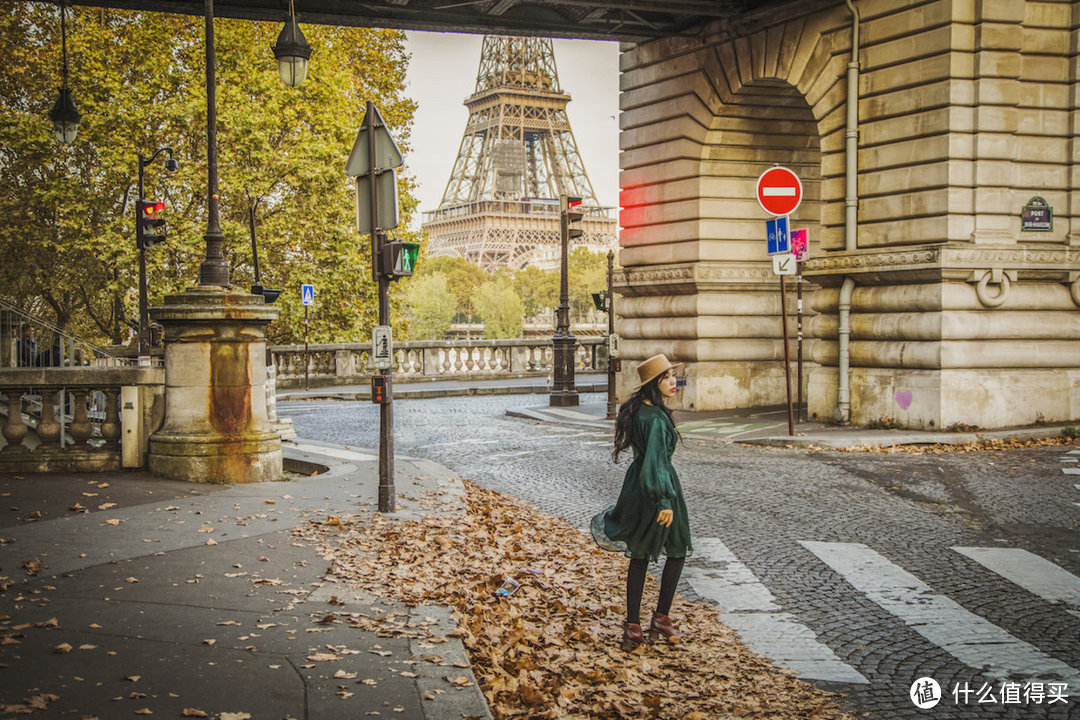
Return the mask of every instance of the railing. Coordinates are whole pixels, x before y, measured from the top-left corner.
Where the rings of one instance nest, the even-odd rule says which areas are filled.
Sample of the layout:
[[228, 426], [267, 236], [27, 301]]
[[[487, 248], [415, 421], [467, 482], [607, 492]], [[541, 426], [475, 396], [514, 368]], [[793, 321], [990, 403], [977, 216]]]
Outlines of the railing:
[[[393, 373], [396, 381], [461, 380], [507, 377], [542, 377], [552, 373], [553, 353], [551, 337], [532, 339], [494, 340], [414, 341], [395, 344]], [[375, 372], [370, 343], [310, 345], [307, 354], [307, 376], [309, 384], [319, 386], [351, 384], [363, 382]], [[279, 388], [303, 386], [305, 379], [305, 352], [303, 344], [270, 347]], [[577, 338], [575, 358], [577, 372], [607, 372], [605, 339], [597, 337]]]
[[164, 369], [148, 367], [93, 367], [37, 368], [0, 369], [0, 436], [0, 470], [28, 472], [63, 471], [101, 471], [142, 466], [149, 434], [159, 425], [163, 414]]
[[27, 313], [0, 298], [0, 367], [47, 367], [136, 365], [139, 359], [133, 357], [122, 357], [118, 351], [123, 348], [104, 348], [72, 334], [44, 319]]
[[[540, 216], [557, 217], [560, 213], [559, 200], [533, 199], [520, 201], [500, 200], [487, 200], [451, 205], [423, 213], [423, 223], [428, 224], [460, 217], [488, 214], [505, 214], [519, 216]], [[614, 216], [614, 207], [583, 205], [577, 207], [586, 219], [611, 220]]]

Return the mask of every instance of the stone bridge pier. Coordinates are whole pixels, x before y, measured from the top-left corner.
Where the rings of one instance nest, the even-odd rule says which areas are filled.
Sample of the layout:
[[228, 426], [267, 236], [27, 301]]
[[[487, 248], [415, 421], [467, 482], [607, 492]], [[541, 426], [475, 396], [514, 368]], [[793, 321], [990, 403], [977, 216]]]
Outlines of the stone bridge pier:
[[621, 245], [617, 308], [626, 364], [619, 381], [621, 398], [635, 386], [634, 361], [660, 351], [686, 363], [687, 389], [677, 397], [683, 408], [703, 410], [784, 403], [779, 285], [764, 247], [765, 214], [755, 200], [755, 179], [773, 163], [792, 167], [802, 178], [805, 198], [790, 221], [809, 230], [809, 259], [805, 264], [807, 389], [811, 418], [928, 429], [959, 425], [993, 427], [1080, 418], [1080, 251], [1078, 169], [1080, 3], [997, 0], [900, 3], [890, 0], [858, 0], [850, 6], [842, 2], [795, 2], [704, 27], [699, 34], [625, 46], [621, 58]]

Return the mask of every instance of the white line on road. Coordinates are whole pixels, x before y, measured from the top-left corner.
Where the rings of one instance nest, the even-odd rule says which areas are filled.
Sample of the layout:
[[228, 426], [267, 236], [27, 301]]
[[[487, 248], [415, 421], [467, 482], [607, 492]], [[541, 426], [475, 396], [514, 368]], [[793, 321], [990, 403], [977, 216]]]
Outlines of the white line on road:
[[739, 634], [751, 649], [773, 659], [778, 665], [796, 671], [804, 678], [836, 682], [868, 684], [867, 679], [851, 666], [841, 660], [829, 647], [818, 641], [815, 633], [791, 614], [785, 612], [765, 585], [717, 538], [700, 538], [694, 540], [695, 560], [702, 559], [711, 564], [720, 564], [721, 568], [705, 568], [695, 565], [686, 565], [683, 575], [697, 594], [720, 605], [722, 620]]
[[1073, 468], [1062, 468], [1062, 472], [1069, 475], [1080, 475], [1080, 467]]
[[968, 611], [949, 598], [934, 591], [919, 579], [862, 543], [799, 542], [842, 576], [845, 580], [884, 609], [901, 620], [915, 631], [962, 662], [997, 679], [1013, 676], [1037, 679], [1058, 676], [1068, 680], [1073, 688], [1080, 688], [1080, 674], [1073, 668], [1015, 637], [1003, 629]]
[[1057, 565], [1024, 549], [1014, 548], [979, 547], [952, 547], [951, 549], [979, 563], [988, 569], [1030, 592], [1052, 602], [1063, 603], [1075, 609], [1080, 609], [1080, 579]]

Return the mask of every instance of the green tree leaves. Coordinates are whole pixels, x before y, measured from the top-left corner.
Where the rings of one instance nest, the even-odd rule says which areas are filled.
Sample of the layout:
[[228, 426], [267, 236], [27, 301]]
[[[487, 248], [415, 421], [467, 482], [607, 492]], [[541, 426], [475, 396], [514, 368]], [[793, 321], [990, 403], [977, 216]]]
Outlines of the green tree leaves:
[[[68, 7], [69, 83], [83, 118], [78, 138], [70, 147], [55, 143], [47, 114], [58, 93], [60, 64], [59, 11], [45, 3], [2, 2], [0, 32], [10, 57], [0, 81], [0, 248], [6, 262], [0, 265], [0, 281], [13, 301], [101, 341], [137, 314], [137, 256], [134, 240], [134, 200], [137, 195], [137, 153], [149, 157], [159, 146], [172, 146], [181, 168], [168, 174], [159, 160], [145, 169], [146, 197], [165, 201], [170, 239], [147, 252], [150, 304], [196, 283], [205, 245], [207, 195], [205, 61], [202, 17]], [[401, 32], [305, 25], [313, 51], [307, 82], [296, 90], [281, 84], [270, 50], [281, 24], [216, 19], [219, 205], [232, 284], [246, 289], [254, 280], [249, 213], [254, 208], [262, 285], [285, 290], [278, 302], [283, 316], [268, 329], [271, 342], [293, 342], [303, 339], [303, 311], [299, 299], [299, 283], [313, 282], [319, 291], [310, 322], [312, 342], [366, 338], [376, 317], [376, 290], [371, 276], [368, 238], [355, 230], [353, 186], [342, 170], [369, 98], [375, 101], [403, 150], [407, 150], [414, 103], [402, 95], [407, 58]], [[403, 226], [415, 210], [411, 178], [402, 178], [399, 188]], [[393, 288], [392, 303], [399, 306], [398, 287]]]
[[440, 273], [417, 276], [410, 282], [409, 293], [409, 338], [415, 340], [436, 340], [443, 339], [449, 330], [452, 321], [457, 311], [457, 299], [449, 290], [446, 276]]

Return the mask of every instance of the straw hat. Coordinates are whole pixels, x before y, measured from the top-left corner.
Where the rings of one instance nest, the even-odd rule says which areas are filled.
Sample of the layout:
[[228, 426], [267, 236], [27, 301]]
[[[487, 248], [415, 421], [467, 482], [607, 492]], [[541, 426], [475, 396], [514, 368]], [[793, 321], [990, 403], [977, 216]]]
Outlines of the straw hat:
[[672, 364], [663, 353], [652, 356], [643, 362], [636, 368], [639, 376], [640, 385], [644, 385], [658, 376], [670, 369], [680, 367], [683, 363]]

